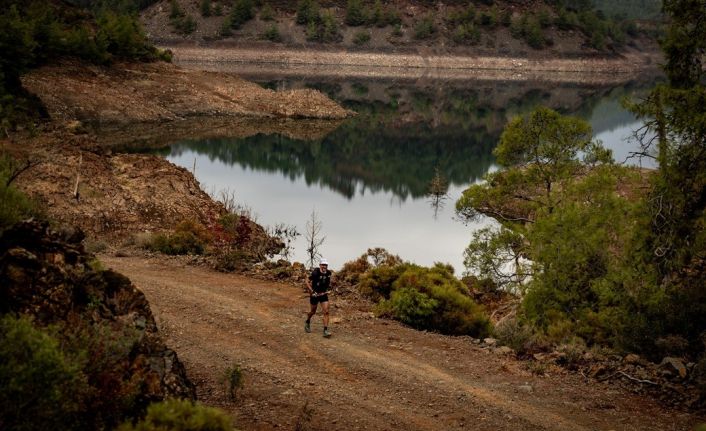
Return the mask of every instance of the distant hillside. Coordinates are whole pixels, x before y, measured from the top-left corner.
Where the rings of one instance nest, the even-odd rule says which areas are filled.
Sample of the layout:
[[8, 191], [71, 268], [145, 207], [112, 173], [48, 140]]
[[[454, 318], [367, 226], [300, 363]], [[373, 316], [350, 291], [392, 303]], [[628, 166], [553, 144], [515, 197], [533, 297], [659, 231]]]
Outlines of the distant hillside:
[[608, 2], [602, 3], [603, 12], [595, 8], [591, 0], [501, 1], [488, 0], [439, 2], [435, 1], [329, 0], [301, 0], [297, 1], [269, 0], [160, 0], [145, 9], [141, 14], [142, 21], [152, 41], [167, 43], [187, 41], [200, 43], [222, 41], [241, 44], [268, 43], [292, 47], [309, 47], [324, 46], [338, 49], [398, 52], [426, 50], [435, 53], [452, 53], [460, 55], [487, 55], [576, 56], [613, 54], [635, 49], [642, 51], [655, 49], [654, 41], [638, 23], [625, 17], [624, 9], [629, 10], [631, 16], [636, 16], [635, 10], [644, 2], [654, 5], [657, 0], [633, 0], [608, 9]]

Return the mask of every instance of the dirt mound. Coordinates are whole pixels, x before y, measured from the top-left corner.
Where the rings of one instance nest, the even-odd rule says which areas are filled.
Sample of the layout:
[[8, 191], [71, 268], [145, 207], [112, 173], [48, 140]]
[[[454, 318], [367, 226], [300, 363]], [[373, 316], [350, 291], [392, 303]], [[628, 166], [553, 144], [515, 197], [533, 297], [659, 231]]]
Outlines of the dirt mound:
[[[23, 190], [43, 203], [52, 219], [81, 228], [91, 236], [114, 237], [126, 237], [137, 232], [170, 229], [183, 220], [193, 220], [203, 224], [215, 219], [226, 210], [221, 204], [213, 201], [190, 172], [159, 157], [141, 154], [104, 154], [95, 137], [84, 135], [73, 135], [60, 130], [15, 144], [29, 153], [23, 156], [39, 161], [38, 165], [23, 173], [18, 179], [18, 184]], [[78, 199], [74, 194], [78, 177]]]
[[75, 62], [66, 61], [34, 70], [22, 77], [24, 87], [38, 96], [46, 106], [52, 119], [65, 122], [76, 119], [89, 122], [126, 124], [140, 122], [169, 121], [204, 115], [338, 119], [346, 118], [352, 114], [316, 90], [297, 90], [285, 92], [277, 92], [243, 80], [235, 76], [221, 73], [186, 70], [167, 63], [141, 63], [117, 64], [110, 67], [104, 67]]

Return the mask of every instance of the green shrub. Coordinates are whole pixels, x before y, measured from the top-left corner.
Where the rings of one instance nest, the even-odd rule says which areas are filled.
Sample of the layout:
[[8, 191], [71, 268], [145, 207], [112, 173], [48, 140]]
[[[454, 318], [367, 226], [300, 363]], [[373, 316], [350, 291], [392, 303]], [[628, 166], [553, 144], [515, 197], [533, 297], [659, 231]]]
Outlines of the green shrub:
[[340, 40], [341, 36], [339, 32], [338, 24], [335, 17], [331, 11], [327, 11], [320, 15], [317, 21], [312, 20], [308, 23], [306, 32], [307, 40], [312, 41], [325, 42], [336, 42]]
[[133, 58], [154, 59], [155, 48], [149, 46], [147, 38], [138, 20], [132, 16], [124, 15], [119, 15], [108, 12], [103, 14], [98, 20], [99, 29], [97, 34], [96, 39], [100, 45], [104, 45], [106, 50], [113, 55], [124, 58]]
[[383, 6], [380, 0], [376, 0], [373, 6], [373, 11], [369, 16], [367, 22], [368, 25], [373, 25], [380, 28], [401, 23], [398, 11], [392, 7], [383, 7]]
[[232, 35], [232, 24], [229, 17], [226, 17], [223, 21], [219, 29], [219, 35], [222, 37], [227, 37]]
[[28, 318], [17, 318], [7, 315], [0, 319], [0, 422], [3, 428], [21, 431], [26, 430], [53, 429], [78, 429], [83, 397], [87, 394], [87, 384], [78, 366], [65, 357], [61, 350], [59, 341], [35, 327]]
[[197, 26], [196, 22], [192, 16], [188, 14], [183, 16], [169, 21], [176, 32], [182, 35], [188, 35], [194, 32]]
[[[141, 335], [136, 329], [127, 326], [89, 323], [89, 321], [76, 319], [47, 329], [53, 336], [61, 341], [62, 349], [70, 360], [79, 367], [90, 388], [88, 395], [85, 399], [82, 414], [82, 420], [88, 429], [112, 428], [124, 421], [125, 417], [140, 414], [145, 407], [139, 397], [142, 387], [146, 382], [143, 376], [136, 374], [131, 368], [130, 358]], [[94, 298], [89, 298], [88, 308], [100, 312], [100, 307], [106, 306]], [[96, 269], [95, 262], [92, 266]]]
[[542, 29], [539, 23], [536, 19], [531, 19], [527, 21], [527, 24], [523, 30], [524, 39], [530, 47], [537, 49], [541, 49], [545, 46], [546, 42]]
[[375, 301], [385, 299], [389, 299], [393, 289], [392, 285], [396, 281], [409, 265], [405, 264], [393, 266], [382, 265], [367, 272], [361, 277], [358, 286], [359, 291], [365, 296]]
[[393, 35], [391, 36], [399, 37], [403, 35], [402, 28], [401, 24], [400, 23], [393, 25], [393, 29], [391, 33]]
[[363, 6], [361, 0], [347, 0], [346, 14], [345, 19], [345, 23], [350, 26], [360, 26], [365, 24], [368, 20]]
[[464, 24], [471, 24], [475, 23], [476, 13], [475, 9], [471, 3], [467, 8], [460, 10], [454, 10], [449, 13], [448, 20], [451, 24], [459, 25]]
[[185, 14], [181, 8], [177, 0], [170, 0], [170, 11], [169, 18], [173, 20], [181, 17], [185, 15]]
[[577, 16], [574, 12], [570, 12], [563, 8], [560, 8], [557, 15], [555, 19], [555, 24], [559, 29], [564, 31], [571, 30], [578, 27], [579, 24]]
[[453, 269], [448, 266], [438, 264], [431, 268], [425, 268], [413, 265], [407, 268], [393, 284], [392, 289], [396, 290], [406, 288], [412, 288], [418, 290], [436, 301], [437, 305], [426, 327], [419, 329], [427, 329], [453, 335], [469, 335], [480, 337], [488, 335], [490, 328], [490, 322], [482, 310], [471, 298], [467, 289], [453, 274]]
[[428, 39], [436, 32], [436, 28], [434, 24], [434, 20], [432, 15], [427, 15], [416, 23], [414, 31], [414, 37], [419, 40]]
[[149, 248], [154, 251], [158, 251], [162, 253], [171, 255], [192, 254], [202, 254], [205, 248], [212, 238], [209, 232], [201, 225], [192, 221], [187, 220], [180, 223], [172, 234], [159, 234], [154, 236], [149, 244]]
[[218, 2], [213, 9], [213, 14], [216, 16], [222, 16], [223, 14], [223, 10], [222, 6], [220, 2]]
[[393, 291], [389, 300], [384, 300], [380, 302], [377, 308], [377, 314], [380, 316], [393, 318], [405, 324], [418, 329], [431, 329], [433, 316], [439, 304], [438, 302], [427, 295], [414, 288], [409, 287], [405, 287]]
[[388, 251], [382, 248], [373, 248], [367, 250], [367, 252], [356, 259], [345, 263], [341, 269], [337, 273], [337, 279], [344, 282], [353, 285], [357, 285], [364, 274], [370, 270], [384, 265], [391, 267], [397, 266], [403, 263], [399, 256], [390, 254]]
[[296, 19], [296, 23], [300, 25], [309, 25], [312, 23], [318, 23], [320, 20], [320, 15], [318, 2], [315, 0], [299, 0], [297, 7]]
[[452, 35], [452, 39], [455, 43], [460, 44], [476, 45], [480, 42], [481, 36], [480, 31], [472, 24], [463, 24], [458, 26], [455, 30]]
[[225, 272], [238, 272], [247, 270], [256, 260], [251, 254], [242, 250], [236, 250], [238, 249], [219, 253], [216, 257], [216, 261], [215, 268], [220, 271]]
[[353, 40], [354, 44], [358, 45], [362, 45], [367, 43], [370, 41], [371, 37], [370, 33], [367, 31], [360, 31], [355, 33]]
[[439, 332], [454, 335], [486, 336], [490, 329], [490, 323], [482, 310], [471, 298], [467, 289], [453, 274], [453, 269], [446, 265], [438, 264], [431, 268], [425, 268], [410, 264], [403, 264], [392, 267], [384, 265], [368, 271], [360, 280], [358, 287], [362, 294], [374, 300], [381, 300], [377, 310], [380, 315], [395, 318], [414, 328]]
[[121, 431], [228, 431], [233, 430], [232, 421], [229, 416], [219, 409], [208, 407], [187, 400], [171, 399], [163, 402], [151, 404], [147, 410], [146, 417], [134, 425], [127, 423], [118, 428]]
[[280, 42], [282, 39], [278, 28], [276, 24], [271, 24], [262, 35], [263, 39], [268, 40], [274, 42]]
[[230, 22], [233, 29], [238, 29], [244, 24], [250, 20], [254, 18], [253, 5], [252, 0], [237, 0], [233, 6], [230, 16]]
[[478, 23], [483, 26], [494, 28], [498, 22], [497, 11], [493, 10], [485, 11], [481, 12], [478, 18]]
[[44, 216], [38, 204], [12, 185], [10, 181], [11, 177], [17, 173], [21, 168], [17, 161], [6, 155], [0, 153], [0, 233], [15, 223], [23, 219], [33, 217], [42, 219]]
[[211, 0], [202, 0], [200, 4], [200, 11], [202, 16], [205, 17], [210, 17], [212, 14], [212, 9]]
[[501, 344], [510, 347], [519, 354], [524, 354], [531, 350], [534, 343], [534, 333], [531, 327], [523, 324], [516, 319], [507, 319], [496, 325], [494, 329], [494, 334]]
[[243, 372], [241, 368], [238, 364], [233, 364], [231, 367], [227, 368], [224, 375], [224, 379], [226, 384], [227, 389], [227, 393], [231, 400], [235, 400], [237, 397], [237, 392], [243, 387], [244, 383], [244, 377]]
[[273, 8], [271, 7], [269, 3], [266, 3], [262, 8], [260, 12], [260, 19], [264, 21], [271, 21], [275, 19], [275, 12]]

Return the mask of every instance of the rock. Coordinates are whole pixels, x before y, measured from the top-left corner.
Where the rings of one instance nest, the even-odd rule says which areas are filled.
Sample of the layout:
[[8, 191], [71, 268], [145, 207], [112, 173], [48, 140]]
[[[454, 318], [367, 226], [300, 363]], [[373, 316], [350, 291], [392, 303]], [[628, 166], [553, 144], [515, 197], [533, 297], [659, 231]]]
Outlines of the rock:
[[533, 390], [534, 390], [532, 386], [528, 384], [524, 384], [526, 385], [522, 385], [518, 386], [518, 390], [522, 392], [529, 393], [533, 392]]
[[499, 355], [509, 355], [514, 353], [513, 349], [507, 346], [501, 346], [494, 349], [494, 353], [498, 354]]
[[681, 359], [672, 357], [665, 357], [660, 364], [659, 368], [666, 372], [673, 377], [677, 376], [682, 379], [686, 378], [687, 374], [687, 369]]
[[533, 358], [537, 361], [543, 362], [548, 360], [548, 355], [545, 353], [535, 353], [537, 354], [533, 354]]
[[591, 378], [599, 378], [603, 376], [608, 373], [608, 369], [605, 365], [597, 364], [590, 367], [588, 374]]
[[474, 339], [476, 338], [472, 339], [472, 343], [477, 345], [481, 344], [482, 341], [479, 339]]
[[636, 365], [641, 365], [643, 361], [642, 360], [640, 356], [635, 354], [628, 354], [623, 358], [623, 362], [627, 364]]
[[489, 346], [496, 346], [498, 342], [498, 340], [494, 338], [485, 338], [484, 340], [483, 338], [483, 343]]

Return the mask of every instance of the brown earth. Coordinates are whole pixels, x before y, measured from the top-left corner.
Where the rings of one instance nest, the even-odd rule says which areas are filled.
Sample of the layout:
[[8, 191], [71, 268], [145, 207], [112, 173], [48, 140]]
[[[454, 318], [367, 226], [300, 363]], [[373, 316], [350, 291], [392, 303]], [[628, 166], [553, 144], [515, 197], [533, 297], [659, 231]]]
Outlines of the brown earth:
[[[543, 376], [534, 375], [520, 362], [495, 350], [476, 346], [466, 337], [451, 337], [411, 330], [395, 322], [373, 318], [368, 303], [352, 296], [337, 295], [332, 298], [333, 338], [323, 339], [319, 315], [313, 321], [313, 333], [305, 334], [302, 325], [308, 305], [302, 286], [269, 282], [187, 266], [179, 259], [102, 256], [104, 264], [128, 276], [146, 295], [169, 345], [177, 350], [196, 386], [201, 401], [227, 410], [243, 430], [299, 429], [318, 430], [456, 430], [689, 430], [704, 418], [663, 408], [655, 402], [604, 383], [590, 382], [580, 376], [555, 369]], [[235, 402], [228, 400], [222, 378], [226, 369], [237, 362], [244, 369], [245, 385]]]
[[353, 114], [316, 90], [295, 90], [278, 92], [264, 88], [230, 74], [189, 70], [164, 62], [117, 64], [110, 68], [69, 61], [42, 67], [32, 71], [22, 77], [23, 86], [40, 98], [47, 108], [52, 119], [59, 122], [77, 120], [95, 123], [129, 124], [140, 122], [155, 122], [172, 121], [201, 116], [228, 116], [308, 118], [323, 119], [343, 119]]

